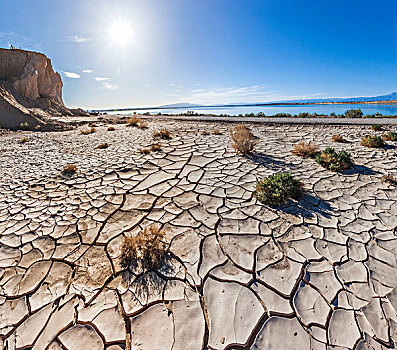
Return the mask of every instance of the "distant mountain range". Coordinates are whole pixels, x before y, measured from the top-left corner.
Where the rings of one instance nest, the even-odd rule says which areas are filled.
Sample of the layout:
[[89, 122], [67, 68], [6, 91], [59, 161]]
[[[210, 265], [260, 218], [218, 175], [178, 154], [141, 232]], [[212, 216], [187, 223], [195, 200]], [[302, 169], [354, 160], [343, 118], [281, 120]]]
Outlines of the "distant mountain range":
[[397, 91], [387, 95], [383, 95], [371, 97], [351, 97], [333, 98], [311, 99], [285, 100], [278, 101], [260, 102], [251, 103], [247, 102], [232, 103], [226, 104], [204, 105], [197, 104], [191, 103], [178, 103], [163, 105], [157, 108], [178, 108], [201, 107], [212, 107], [235, 106], [246, 106], [255, 105], [257, 106], [271, 104], [297, 103], [327, 103], [354, 102], [365, 102], [388, 101], [397, 101]]
[[97, 110], [95, 111], [102, 112], [129, 111], [133, 110], [138, 111], [150, 110], [177, 109], [215, 107], [227, 107], [262, 106], [280, 104], [309, 104], [332, 103], [342, 103], [344, 102], [349, 103], [366, 102], [373, 103], [379, 101], [394, 101], [395, 105], [397, 101], [397, 91], [390, 94], [371, 97], [352, 97], [334, 98], [312, 99], [288, 100], [250, 103], [246, 102], [223, 104], [204, 105], [185, 102], [163, 105], [155, 107], [135, 107], [116, 109], [107, 109]]
[[352, 97], [336, 98], [314, 99], [289, 100], [279, 101], [274, 101], [277, 103], [315, 103], [338, 102], [359, 102], [363, 101], [367, 102], [382, 101], [392, 101], [392, 100], [396, 101], [397, 99], [397, 92], [393, 92], [393, 93], [387, 95], [383, 95], [371, 97]]

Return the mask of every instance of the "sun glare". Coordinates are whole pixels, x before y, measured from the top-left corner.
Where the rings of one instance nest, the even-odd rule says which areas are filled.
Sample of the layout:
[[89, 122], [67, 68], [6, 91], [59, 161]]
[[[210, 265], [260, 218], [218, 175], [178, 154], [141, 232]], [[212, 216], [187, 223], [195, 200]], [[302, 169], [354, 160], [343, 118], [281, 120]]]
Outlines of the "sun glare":
[[124, 47], [126, 46], [131, 42], [133, 33], [131, 25], [127, 21], [123, 20], [117, 20], [112, 23], [109, 29], [109, 33], [112, 44], [113, 43], [118, 46]]

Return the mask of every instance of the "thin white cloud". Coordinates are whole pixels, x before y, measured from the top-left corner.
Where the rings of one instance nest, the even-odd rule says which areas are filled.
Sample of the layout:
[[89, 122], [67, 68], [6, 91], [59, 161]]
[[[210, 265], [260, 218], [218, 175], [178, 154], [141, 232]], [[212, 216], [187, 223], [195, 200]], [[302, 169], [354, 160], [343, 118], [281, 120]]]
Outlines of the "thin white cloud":
[[108, 80], [111, 78], [99, 77], [94, 77], [94, 81], [95, 80], [99, 82]]
[[93, 72], [93, 70], [87, 69], [81, 71], [84, 73], [89, 74]]
[[287, 100], [319, 97], [321, 94], [304, 95], [296, 96], [290, 96], [278, 93], [273, 91], [269, 91], [267, 87], [260, 85], [252, 85], [254, 86], [221, 88], [205, 89], [195, 89], [186, 95], [180, 97], [180, 101], [191, 101], [195, 103], [206, 104], [242, 103], [256, 103], [280, 100]]
[[109, 90], [116, 90], [120, 87], [119, 86], [115, 84], [105, 83], [107, 82], [103, 83], [101, 83], [105, 86], [103, 87]]
[[65, 77], [73, 79], [79, 79], [80, 77], [80, 75], [76, 73], [72, 72], [62, 71], [62, 72], [65, 76]]
[[81, 43], [89, 41], [89, 38], [81, 37], [77, 35], [72, 35], [74, 36], [68, 36], [66, 40], [69, 41], [79, 43]]
[[144, 85], [146, 88], [150, 88], [152, 86], [150, 84], [146, 84]]

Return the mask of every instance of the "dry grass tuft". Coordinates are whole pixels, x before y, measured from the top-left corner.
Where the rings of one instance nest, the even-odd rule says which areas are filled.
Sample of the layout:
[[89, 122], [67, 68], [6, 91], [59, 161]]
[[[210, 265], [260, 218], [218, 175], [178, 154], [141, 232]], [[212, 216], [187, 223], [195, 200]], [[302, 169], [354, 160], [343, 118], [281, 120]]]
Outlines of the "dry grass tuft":
[[153, 138], [158, 139], [170, 139], [172, 138], [169, 130], [167, 129], [161, 129], [158, 131], [156, 131], [152, 133]]
[[130, 126], [138, 127], [139, 125], [142, 121], [142, 119], [140, 117], [134, 116], [127, 119], [127, 125]]
[[201, 132], [201, 134], [206, 136], [211, 134], [210, 133], [210, 132], [204, 130], [204, 131]]
[[397, 186], [397, 179], [393, 176], [389, 174], [385, 175], [383, 175], [382, 178], [382, 182], [390, 185]]
[[221, 135], [222, 133], [219, 129], [215, 129], [212, 131], [212, 135]]
[[160, 152], [162, 149], [161, 145], [157, 143], [156, 144], [152, 144], [150, 148], [151, 151], [156, 152]]
[[149, 148], [143, 148], [138, 151], [142, 154], [146, 154], [145, 155], [150, 153], [151, 151], [151, 149]]
[[254, 135], [250, 129], [246, 125], [240, 124], [230, 130], [230, 136], [233, 142], [232, 146], [238, 153], [245, 154], [250, 154], [254, 153], [255, 145], [256, 147], [257, 142]]
[[167, 252], [167, 244], [164, 242], [165, 232], [156, 226], [152, 225], [145, 228], [135, 236], [128, 235], [124, 237], [124, 240], [121, 249], [121, 266], [124, 268], [128, 268], [131, 264], [136, 266], [140, 263], [145, 271], [151, 270], [160, 267], [166, 256]]
[[28, 142], [29, 141], [28, 137], [24, 137], [22, 138], [18, 141], [18, 142], [22, 144]]
[[303, 141], [301, 142], [300, 142], [296, 145], [294, 147], [291, 151], [292, 154], [305, 158], [312, 158], [316, 156], [319, 150], [317, 145], [313, 142], [309, 142], [309, 143]]
[[111, 126], [109, 126], [107, 130], [110, 131], [115, 131], [116, 130], [115, 127]]
[[106, 143], [103, 143], [99, 145], [98, 146], [97, 148], [101, 149], [105, 149], [109, 147], [109, 144], [105, 142]]
[[148, 123], [144, 121], [141, 121], [138, 126], [140, 129], [147, 129], [148, 127]]
[[97, 125], [95, 123], [91, 122], [87, 125], [90, 127], [97, 127]]
[[341, 143], [345, 143], [346, 141], [340, 134], [336, 134], [332, 136], [332, 141]]
[[89, 128], [91, 129], [86, 129], [80, 130], [81, 134], [85, 135], [94, 133], [96, 132], [96, 128], [94, 127]]
[[62, 172], [62, 174], [67, 175], [72, 175], [77, 172], [78, 169], [76, 165], [74, 164], [66, 164], [63, 169]]

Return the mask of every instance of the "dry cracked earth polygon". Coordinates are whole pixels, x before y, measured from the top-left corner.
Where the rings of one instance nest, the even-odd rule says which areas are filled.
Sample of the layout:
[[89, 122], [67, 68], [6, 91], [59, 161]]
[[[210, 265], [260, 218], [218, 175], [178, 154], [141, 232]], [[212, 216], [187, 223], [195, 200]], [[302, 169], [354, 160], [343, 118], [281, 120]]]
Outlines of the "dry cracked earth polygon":
[[[251, 125], [259, 141], [256, 155], [252, 157], [237, 156], [230, 145], [229, 124], [152, 121], [147, 131], [118, 124], [115, 131], [109, 132], [106, 126], [99, 126], [94, 134], [82, 135], [76, 130], [58, 133], [27, 133], [30, 141], [18, 144], [21, 134], [9, 133], [0, 138], [0, 349], [127, 349], [220, 349], [309, 349], [313, 350], [344, 349], [392, 349], [397, 343], [397, 274], [396, 263], [397, 189], [379, 180], [387, 173], [397, 176], [397, 155], [392, 143], [385, 149], [368, 149], [359, 145], [360, 138], [369, 132], [368, 127], [352, 126], [279, 126]], [[121, 246], [125, 235], [137, 233], [150, 224], [155, 224], [166, 232], [171, 257], [159, 269], [149, 272], [122, 269], [120, 263]], [[277, 171], [288, 171], [305, 182], [306, 194], [299, 200], [277, 210], [258, 203], [253, 195], [256, 180]], [[342, 174], [326, 171], [313, 161], [293, 156], [290, 151], [295, 143], [302, 140], [315, 142], [322, 148], [329, 146], [350, 151], [355, 163], [355, 168]], [[160, 141], [162, 151], [143, 155], [137, 151], [153, 142], [151, 132], [165, 126], [173, 133], [173, 139]], [[61, 176], [61, 169], [67, 163], [75, 163], [79, 169], [74, 176]], [[351, 142], [343, 144], [332, 143], [331, 136], [338, 132]], [[215, 128], [221, 129], [222, 135], [201, 135], [202, 130], [210, 131]], [[111, 147], [102, 150], [95, 147], [106, 141]]]

